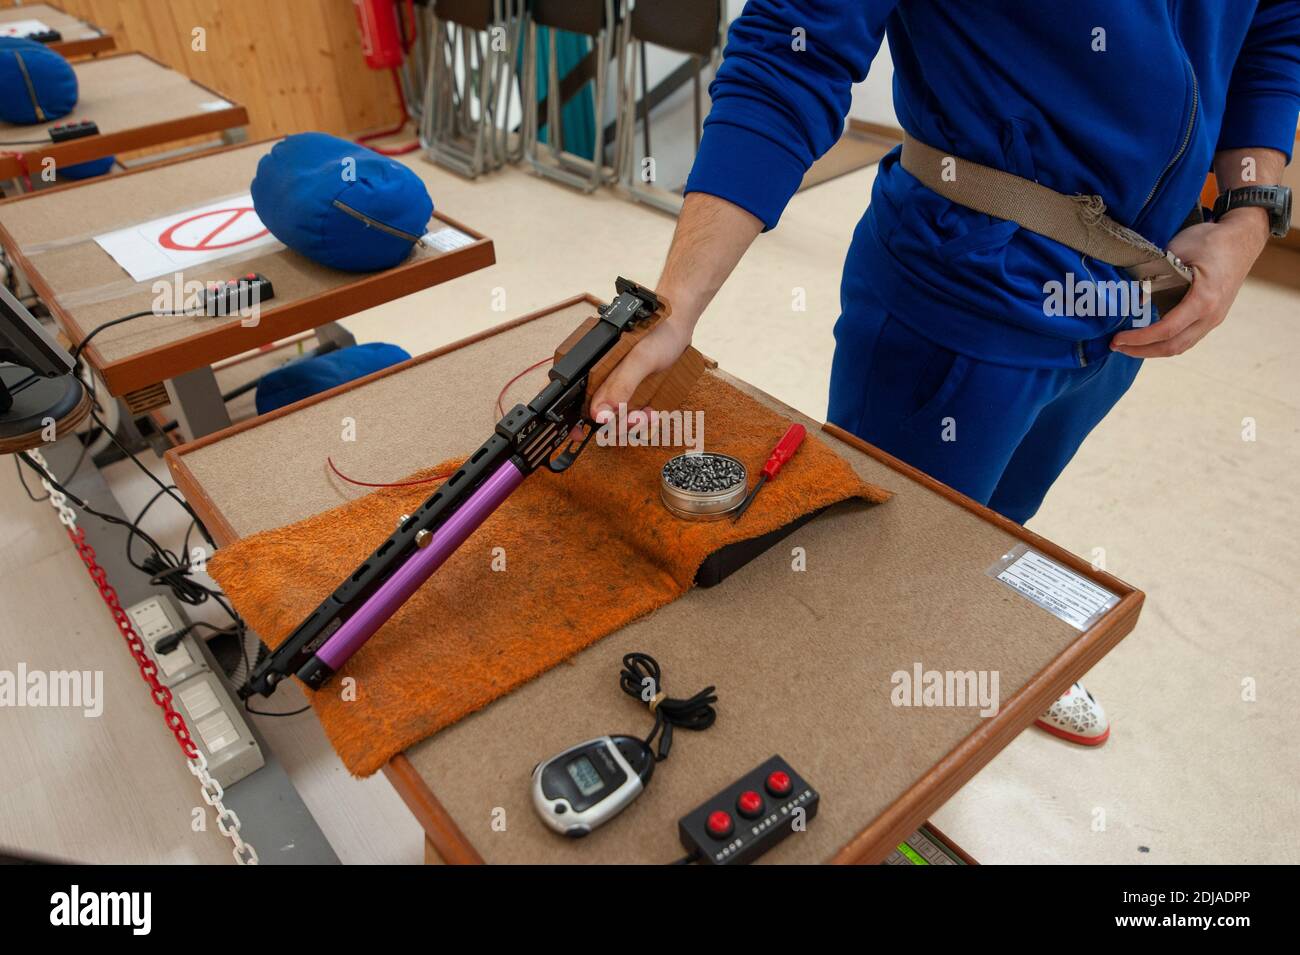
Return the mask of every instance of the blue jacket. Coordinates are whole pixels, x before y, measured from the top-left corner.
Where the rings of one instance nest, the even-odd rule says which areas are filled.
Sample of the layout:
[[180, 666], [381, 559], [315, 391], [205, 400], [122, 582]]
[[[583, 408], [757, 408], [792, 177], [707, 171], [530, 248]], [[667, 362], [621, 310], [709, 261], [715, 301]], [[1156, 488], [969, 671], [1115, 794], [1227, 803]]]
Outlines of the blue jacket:
[[[1195, 205], [1217, 149], [1269, 146], [1290, 156], [1295, 141], [1300, 94], [1300, 0], [1077, 0], [1055, 3], [1009, 0], [750, 0], [731, 28], [724, 61], [710, 88], [713, 104], [686, 190], [715, 194], [744, 208], [773, 228], [811, 163], [837, 141], [855, 83], [863, 80], [885, 34], [895, 63], [894, 102], [900, 125], [920, 140], [960, 157], [1006, 170], [1064, 193], [1099, 194], [1111, 216], [1165, 247]], [[1071, 271], [1078, 277], [1120, 281], [1128, 276], [1015, 225], [952, 204], [922, 186], [899, 166], [897, 150], [882, 160], [867, 212], [855, 232], [845, 265], [842, 299], [846, 317], [862, 304], [876, 304], [940, 345], [978, 358], [1018, 365], [1071, 367], [1106, 351], [1106, 341], [1127, 319], [1045, 315], [1043, 283]]]

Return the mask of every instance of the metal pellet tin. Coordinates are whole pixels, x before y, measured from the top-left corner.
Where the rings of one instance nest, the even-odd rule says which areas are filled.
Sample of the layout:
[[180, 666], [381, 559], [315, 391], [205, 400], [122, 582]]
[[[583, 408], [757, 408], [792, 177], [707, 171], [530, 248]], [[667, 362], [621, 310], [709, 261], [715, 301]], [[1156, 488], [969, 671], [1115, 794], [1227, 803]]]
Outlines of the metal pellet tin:
[[666, 508], [677, 517], [694, 520], [717, 520], [735, 510], [745, 498], [747, 489], [747, 472], [742, 462], [730, 456], [711, 452], [691, 452], [674, 456], [661, 469], [661, 498]]

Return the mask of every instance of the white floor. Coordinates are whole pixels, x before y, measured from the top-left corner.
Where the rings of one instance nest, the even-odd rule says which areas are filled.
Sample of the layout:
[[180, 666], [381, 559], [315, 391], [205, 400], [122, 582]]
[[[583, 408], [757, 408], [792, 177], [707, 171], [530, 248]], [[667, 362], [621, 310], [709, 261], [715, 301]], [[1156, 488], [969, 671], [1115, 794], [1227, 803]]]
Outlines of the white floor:
[[[1300, 734], [1293, 690], [1300, 682], [1297, 605], [1300, 447], [1300, 295], [1277, 280], [1300, 278], [1300, 254], [1275, 250], [1252, 277], [1226, 324], [1186, 357], [1147, 363], [1134, 388], [1074, 460], [1031, 527], [1144, 589], [1149, 596], [1139, 627], [1089, 675], [1087, 683], [1112, 715], [1113, 738], [1099, 750], [1085, 750], [1027, 731], [940, 811], [934, 821], [983, 862], [1300, 862]], [[146, 692], [123, 678], [134, 666], [48, 505], [27, 502], [8, 467], [0, 469], [0, 600], [0, 666], [54, 667], [75, 646], [80, 667], [105, 669], [109, 711], [97, 721], [59, 710], [0, 710], [0, 845], [87, 861], [229, 861], [229, 848], [217, 833], [189, 831], [197, 791]], [[674, 220], [611, 194], [585, 196], [513, 169], [471, 184], [413, 158], [439, 209], [494, 237], [499, 265], [345, 320], [360, 341], [390, 341], [419, 353], [584, 290], [607, 296], [618, 273], [654, 283]], [[840, 267], [875, 173], [868, 168], [797, 195], [778, 230], [763, 236], [701, 325], [696, 344], [730, 371], [816, 417], [824, 417]], [[348, 777], [310, 715], [258, 721], [339, 855], [346, 862], [419, 862], [420, 830], [381, 776], [362, 782]], [[142, 506], [154, 486], [127, 464], [108, 473], [128, 513]], [[166, 541], [179, 541], [187, 522], [163, 501], [145, 523]], [[296, 708], [290, 690], [275, 699], [276, 709]], [[1243, 420], [1254, 421], [1256, 440], [1243, 440]]]

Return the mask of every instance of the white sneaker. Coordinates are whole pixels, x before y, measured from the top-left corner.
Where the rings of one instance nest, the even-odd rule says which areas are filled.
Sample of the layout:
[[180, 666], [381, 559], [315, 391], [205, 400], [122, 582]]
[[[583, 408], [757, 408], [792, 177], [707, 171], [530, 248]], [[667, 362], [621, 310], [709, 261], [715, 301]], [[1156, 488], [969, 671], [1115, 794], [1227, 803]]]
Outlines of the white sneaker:
[[1036, 721], [1036, 725], [1050, 733], [1067, 740], [1081, 745], [1094, 746], [1104, 743], [1109, 736], [1110, 728], [1103, 708], [1081, 683], [1076, 682], [1057, 700], [1045, 714]]

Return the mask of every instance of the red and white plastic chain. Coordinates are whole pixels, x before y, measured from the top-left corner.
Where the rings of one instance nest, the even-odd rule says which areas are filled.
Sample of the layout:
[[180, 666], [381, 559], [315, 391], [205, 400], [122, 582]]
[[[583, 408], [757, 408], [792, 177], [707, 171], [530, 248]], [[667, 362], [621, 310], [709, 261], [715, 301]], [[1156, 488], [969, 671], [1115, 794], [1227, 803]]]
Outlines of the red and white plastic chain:
[[[86, 542], [84, 530], [77, 526], [75, 513], [64, 494], [56, 488], [43, 476], [41, 482], [50, 502], [99, 591], [140, 670], [141, 676], [150, 687], [152, 699], [163, 711], [165, 724], [172, 732], [186, 757], [189, 771], [199, 780], [201, 793], [205, 803], [215, 811], [218, 831], [234, 843], [233, 855], [238, 865], [258, 864], [258, 856], [253, 846], [242, 839], [240, 834], [241, 822], [234, 811], [223, 806], [224, 791], [219, 782], [209, 774], [206, 757], [194, 742], [183, 717], [172, 705], [171, 690], [159, 681], [157, 664], [146, 654], [144, 645], [129, 616], [121, 606], [115, 588], [108, 582], [104, 568], [97, 562], [94, 549]], [[40, 452], [33, 449], [27, 453], [48, 475], [52, 473]]]

